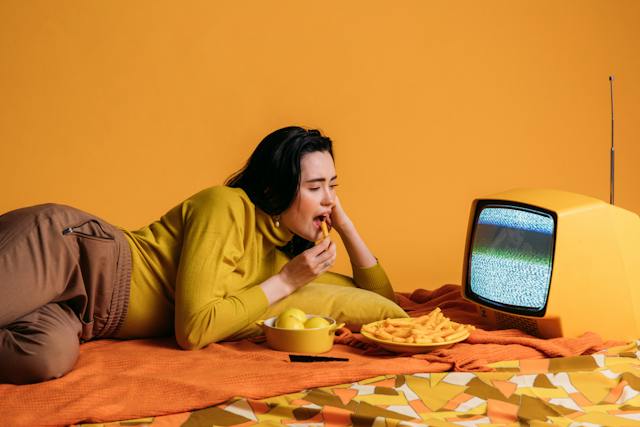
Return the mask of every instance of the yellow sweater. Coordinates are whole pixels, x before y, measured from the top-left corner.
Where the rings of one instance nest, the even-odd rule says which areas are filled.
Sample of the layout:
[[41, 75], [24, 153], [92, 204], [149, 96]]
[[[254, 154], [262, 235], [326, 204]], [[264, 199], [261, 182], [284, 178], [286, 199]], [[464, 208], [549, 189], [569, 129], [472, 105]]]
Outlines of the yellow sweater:
[[[116, 337], [123, 338], [166, 336], [174, 332], [178, 343], [182, 348], [195, 349], [225, 339], [258, 319], [268, 306], [268, 301], [259, 284], [279, 271], [290, 259], [276, 248], [288, 242], [294, 236], [287, 229], [276, 227], [271, 217], [256, 207], [242, 189], [218, 186], [199, 192], [169, 211], [157, 221], [137, 231], [122, 230], [126, 235], [132, 251], [132, 271], [130, 301], [125, 323]], [[356, 286], [373, 291], [393, 300], [393, 290], [383, 269], [378, 265], [365, 269], [354, 268], [354, 279]], [[347, 285], [352, 279], [333, 273], [325, 273], [316, 280], [322, 283]]]

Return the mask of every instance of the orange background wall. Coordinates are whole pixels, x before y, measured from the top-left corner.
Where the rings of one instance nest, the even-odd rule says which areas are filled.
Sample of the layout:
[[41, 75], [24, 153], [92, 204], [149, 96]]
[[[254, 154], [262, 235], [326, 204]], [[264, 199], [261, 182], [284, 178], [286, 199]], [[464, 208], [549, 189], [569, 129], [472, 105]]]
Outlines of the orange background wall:
[[[258, 141], [272, 129], [291, 124], [320, 128], [334, 140], [342, 202], [399, 290], [433, 288], [445, 283], [459, 283], [469, 205], [472, 198], [520, 186], [553, 187], [608, 200], [610, 124], [608, 75], [615, 74], [617, 205], [640, 213], [640, 1], [585, 1], [293, 1], [40, 1], [2, 0], [0, 10], [0, 211], [51, 201], [70, 204], [131, 229], [146, 225], [183, 199], [205, 187], [220, 183], [242, 165]], [[343, 249], [336, 270], [349, 272]]]

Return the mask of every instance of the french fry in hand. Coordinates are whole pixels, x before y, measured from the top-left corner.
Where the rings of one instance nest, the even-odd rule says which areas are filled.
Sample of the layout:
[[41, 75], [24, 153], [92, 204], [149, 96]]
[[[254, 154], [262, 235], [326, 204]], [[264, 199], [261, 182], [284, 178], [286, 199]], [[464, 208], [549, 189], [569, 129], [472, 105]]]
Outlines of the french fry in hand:
[[329, 236], [329, 231], [326, 222], [326, 220], [323, 220], [321, 224], [322, 238], [316, 241], [315, 243], [316, 245], [318, 244], [327, 237]]
[[475, 327], [471, 325], [463, 324], [452, 321], [443, 314], [438, 307], [429, 314], [414, 318], [392, 319], [387, 319], [362, 326], [362, 330], [369, 333], [379, 339], [395, 343], [420, 344], [445, 343], [456, 340], [469, 334]]

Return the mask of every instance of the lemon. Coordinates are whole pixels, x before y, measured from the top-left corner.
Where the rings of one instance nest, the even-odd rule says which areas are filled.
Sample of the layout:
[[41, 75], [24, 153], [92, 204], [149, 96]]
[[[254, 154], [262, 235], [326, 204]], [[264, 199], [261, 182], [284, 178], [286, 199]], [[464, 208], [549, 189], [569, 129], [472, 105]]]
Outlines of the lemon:
[[294, 317], [300, 321], [300, 322], [304, 323], [307, 319], [305, 312], [300, 309], [296, 308], [289, 308], [285, 310], [278, 316], [278, 319], [290, 316]]
[[312, 317], [307, 320], [304, 324], [304, 328], [307, 329], [318, 328], [322, 328], [330, 325], [330, 321], [329, 323], [325, 318], [321, 317]]
[[275, 325], [277, 328], [290, 329], [304, 329], [304, 323], [292, 316], [288, 316], [284, 317], [280, 316], [277, 320]]

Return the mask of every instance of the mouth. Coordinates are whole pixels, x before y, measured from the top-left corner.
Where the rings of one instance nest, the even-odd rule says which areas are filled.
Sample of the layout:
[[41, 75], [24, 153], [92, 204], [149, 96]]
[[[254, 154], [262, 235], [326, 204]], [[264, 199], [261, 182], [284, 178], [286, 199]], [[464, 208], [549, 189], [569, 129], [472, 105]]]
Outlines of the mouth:
[[315, 228], [319, 231], [321, 230], [321, 226], [322, 222], [326, 222], [326, 223], [328, 230], [331, 230], [331, 221], [329, 216], [327, 215], [320, 215], [315, 217], [314, 216], [313, 223]]

